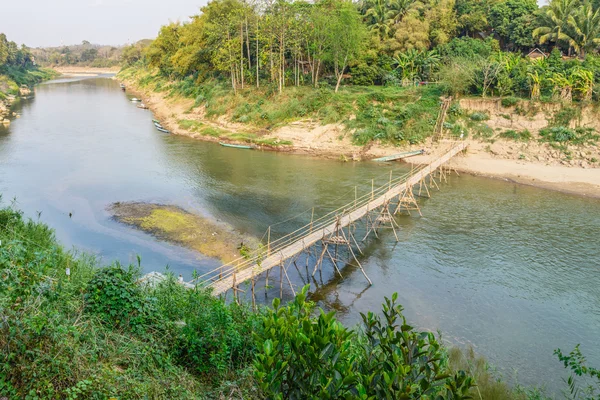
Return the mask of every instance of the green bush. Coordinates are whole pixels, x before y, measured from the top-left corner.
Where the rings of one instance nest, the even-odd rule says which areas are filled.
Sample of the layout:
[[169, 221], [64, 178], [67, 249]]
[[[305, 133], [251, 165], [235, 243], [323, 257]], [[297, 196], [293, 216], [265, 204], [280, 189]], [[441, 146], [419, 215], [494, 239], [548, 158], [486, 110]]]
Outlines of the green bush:
[[501, 132], [499, 136], [506, 139], [510, 139], [518, 141], [529, 141], [532, 137], [531, 133], [527, 130], [519, 131], [512, 130], [509, 130]]
[[425, 398], [466, 399], [471, 398], [468, 393], [475, 383], [464, 372], [450, 373], [446, 353], [433, 334], [415, 331], [402, 316], [402, 307], [396, 304], [397, 294], [386, 300], [383, 309], [384, 320], [372, 313], [362, 314], [364, 333], [349, 330], [336, 321], [334, 312], [326, 313], [322, 310], [313, 318], [313, 305], [306, 301], [307, 285], [290, 305], [282, 307], [278, 298], [273, 303], [273, 310], [267, 312], [263, 320], [263, 333], [256, 335], [259, 351], [255, 360], [256, 378], [267, 397], [277, 399], [339, 399], [346, 398], [369, 399], [381, 398], [396, 399]]
[[506, 97], [502, 98], [501, 103], [503, 107], [511, 107], [516, 105], [519, 101], [519, 99], [511, 96], [512, 97]]
[[255, 344], [252, 336], [252, 332], [260, 332], [259, 315], [246, 305], [228, 304], [204, 290], [187, 290], [177, 283], [172, 275], [166, 281], [162, 282], [150, 292], [156, 300], [156, 305], [162, 321], [168, 321], [170, 347], [177, 363], [195, 374], [201, 375], [214, 382], [222, 378], [228, 373], [242, 369], [251, 364], [255, 350]]
[[540, 130], [540, 136], [547, 141], [558, 142], [565, 142], [570, 141], [576, 138], [576, 134], [575, 130], [563, 126], [554, 127], [546, 128]]
[[137, 333], [145, 333], [147, 328], [155, 325], [156, 313], [153, 306], [145, 296], [136, 281], [140, 277], [139, 269], [130, 266], [126, 269], [122, 268], [120, 264], [115, 264], [98, 270], [87, 284], [86, 292], [84, 298], [87, 311], [94, 314], [104, 322], [117, 328], [130, 330]]
[[475, 112], [471, 114], [470, 113], [469, 117], [471, 120], [476, 121], [482, 121], [489, 120], [489, 115], [486, 113], [479, 112]]

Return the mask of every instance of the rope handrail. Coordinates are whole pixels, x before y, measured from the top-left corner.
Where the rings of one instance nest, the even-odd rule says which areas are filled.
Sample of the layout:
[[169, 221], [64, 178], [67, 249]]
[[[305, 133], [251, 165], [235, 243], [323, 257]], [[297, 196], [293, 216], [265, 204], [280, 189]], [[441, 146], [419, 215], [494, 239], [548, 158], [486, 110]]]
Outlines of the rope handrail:
[[[249, 265], [257, 263], [260, 258], [271, 254], [275, 254], [292, 243], [301, 240], [309, 234], [332, 224], [336, 219], [340, 217], [339, 212], [342, 211], [342, 215], [349, 214], [358, 209], [365, 206], [376, 197], [398, 185], [407, 181], [409, 177], [421, 171], [429, 166], [429, 164], [422, 164], [398, 177], [389, 180], [384, 184], [365, 193], [361, 196], [354, 199], [350, 202], [343, 205], [281, 237], [268, 243], [268, 248], [259, 248], [242, 257], [240, 257], [215, 269], [195, 278], [194, 281], [202, 280], [207, 281], [229, 277], [237, 271], [241, 270]], [[271, 227], [294, 219], [315, 208], [311, 208], [274, 225], [269, 226]], [[339, 197], [344, 198], [346, 194]], [[391, 170], [392, 175], [394, 170]]]

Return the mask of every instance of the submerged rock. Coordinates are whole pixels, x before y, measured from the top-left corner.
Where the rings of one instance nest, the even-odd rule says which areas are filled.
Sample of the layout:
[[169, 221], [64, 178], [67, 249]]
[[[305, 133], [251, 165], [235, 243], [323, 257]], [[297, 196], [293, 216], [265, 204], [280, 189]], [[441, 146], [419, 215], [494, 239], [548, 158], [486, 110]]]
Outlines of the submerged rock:
[[259, 241], [255, 238], [243, 234], [226, 225], [201, 216], [190, 213], [176, 206], [155, 204], [139, 202], [130, 202], [122, 203], [118, 202], [111, 205], [108, 209], [116, 220], [134, 227], [151, 234], [160, 239], [181, 245], [197, 251], [209, 257], [217, 258], [226, 263], [240, 257], [242, 252], [257, 248]]

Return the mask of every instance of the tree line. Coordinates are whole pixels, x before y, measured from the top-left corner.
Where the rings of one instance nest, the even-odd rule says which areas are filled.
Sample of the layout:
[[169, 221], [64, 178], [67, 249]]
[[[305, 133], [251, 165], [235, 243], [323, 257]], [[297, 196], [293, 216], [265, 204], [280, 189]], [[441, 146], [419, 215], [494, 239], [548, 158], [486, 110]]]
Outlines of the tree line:
[[[412, 84], [416, 81], [444, 81], [450, 91], [539, 97], [546, 94], [568, 99], [574, 96], [589, 99], [597, 79], [595, 55], [600, 44], [600, 11], [598, 1], [580, 0], [554, 0], [540, 9], [535, 0], [363, 0], [358, 3], [342, 0], [322, 0], [311, 2], [300, 0], [212, 0], [186, 23], [172, 23], [162, 27], [157, 38], [147, 47], [135, 45], [124, 48], [123, 55], [124, 64], [134, 64], [140, 60], [166, 77], [177, 79], [193, 77], [197, 83], [213, 77], [227, 79], [234, 90], [271, 83], [281, 92], [288, 86], [330, 84], [337, 91], [344, 80], [357, 85], [388, 84]], [[525, 55], [536, 47], [535, 60]]]
[[21, 44], [20, 48], [17, 43], [13, 41], [9, 41], [4, 33], [0, 33], [0, 68], [26, 68], [35, 65], [35, 61], [30, 49], [26, 46]]
[[84, 39], [81, 44], [57, 47], [37, 48], [32, 50], [39, 64], [52, 66], [81, 65], [96, 67], [110, 67], [119, 65], [121, 59], [123, 47], [113, 46], [109, 46], [93, 44]]

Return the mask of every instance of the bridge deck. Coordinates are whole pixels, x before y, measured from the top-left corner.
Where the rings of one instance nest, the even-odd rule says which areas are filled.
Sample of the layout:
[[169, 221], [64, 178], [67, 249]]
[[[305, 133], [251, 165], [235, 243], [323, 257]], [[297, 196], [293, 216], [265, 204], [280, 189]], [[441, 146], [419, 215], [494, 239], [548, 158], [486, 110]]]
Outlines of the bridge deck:
[[362, 218], [370, 211], [377, 209], [393, 198], [399, 195], [408, 188], [414, 186], [467, 147], [466, 142], [460, 142], [444, 154], [410, 176], [404, 181], [394, 186], [382, 195], [344, 215], [332, 223], [322, 227], [264, 258], [260, 263], [254, 263], [244, 266], [232, 274], [216, 281], [209, 286], [213, 288], [213, 294], [218, 295], [260, 274], [280, 265], [283, 261], [295, 256], [326, 237]]

